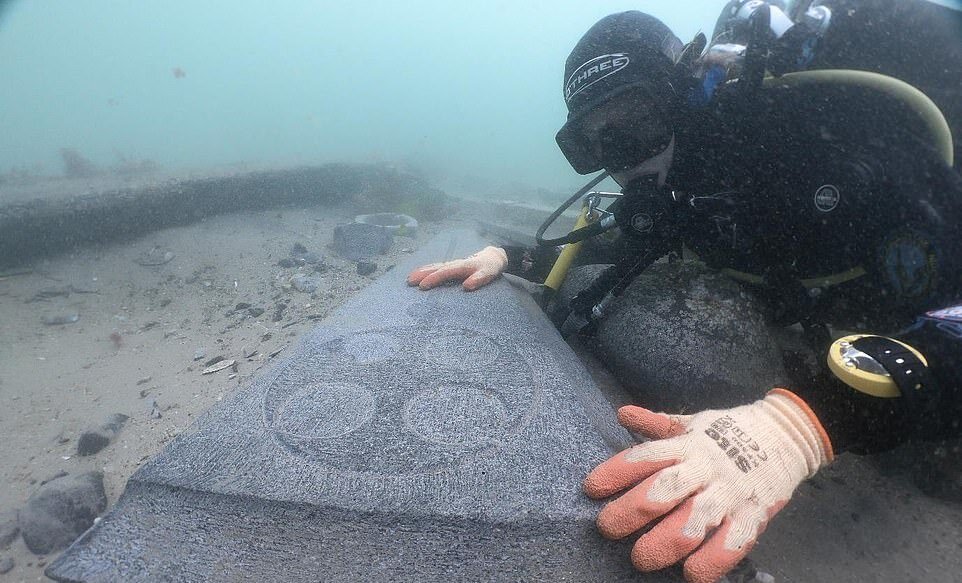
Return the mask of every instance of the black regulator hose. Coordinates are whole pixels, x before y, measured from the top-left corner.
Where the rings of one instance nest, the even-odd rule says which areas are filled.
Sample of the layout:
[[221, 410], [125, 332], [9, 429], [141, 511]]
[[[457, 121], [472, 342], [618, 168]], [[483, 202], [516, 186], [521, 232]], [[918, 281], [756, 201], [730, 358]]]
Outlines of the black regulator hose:
[[609, 175], [608, 171], [603, 171], [575, 193], [549, 216], [536, 232], [536, 241], [539, 246], [557, 246], [577, 242], [601, 233], [611, 227], [596, 222], [570, 232], [562, 237], [551, 239], [545, 239], [544, 234], [549, 227], [572, 205], [580, 199]]

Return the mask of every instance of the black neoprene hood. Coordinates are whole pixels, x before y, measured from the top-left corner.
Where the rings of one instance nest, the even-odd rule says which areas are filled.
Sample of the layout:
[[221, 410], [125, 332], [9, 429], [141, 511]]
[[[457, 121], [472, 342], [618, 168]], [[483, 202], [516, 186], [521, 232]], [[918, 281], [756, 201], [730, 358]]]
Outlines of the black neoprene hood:
[[606, 16], [590, 28], [575, 46], [566, 61], [563, 94], [569, 112], [567, 120], [557, 135], [558, 144], [576, 171], [584, 173], [596, 170], [594, 161], [586, 159], [578, 145], [580, 129], [577, 124], [585, 114], [625, 91], [643, 87], [656, 99], [671, 99], [671, 84], [674, 65], [683, 48], [683, 44], [664, 23], [652, 16], [638, 11], [627, 11]]

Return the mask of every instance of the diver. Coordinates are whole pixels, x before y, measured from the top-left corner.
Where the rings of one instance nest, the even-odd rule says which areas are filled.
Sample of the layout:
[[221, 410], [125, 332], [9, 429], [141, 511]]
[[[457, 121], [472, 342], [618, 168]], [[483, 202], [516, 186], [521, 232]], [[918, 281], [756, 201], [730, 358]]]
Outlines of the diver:
[[476, 290], [509, 271], [535, 280], [545, 276], [558, 254], [557, 243], [598, 243], [605, 228], [619, 234], [613, 243], [597, 246], [612, 266], [571, 300], [560, 326], [586, 335], [632, 278], [660, 258], [688, 252], [739, 281], [764, 308], [774, 326], [800, 325], [822, 364], [805, 383], [771, 390], [754, 403], [681, 415], [625, 406], [617, 412], [621, 425], [649, 439], [610, 458], [588, 474], [583, 487], [592, 498], [616, 497], [601, 510], [597, 522], [603, 536], [620, 540], [655, 524], [635, 541], [630, 559], [642, 572], [661, 569], [683, 561], [686, 578], [693, 583], [715, 582], [745, 558], [773, 516], [788, 503], [798, 485], [843, 452], [874, 453], [910, 441], [962, 435], [962, 179], [953, 167], [953, 144], [944, 119], [929, 99], [906, 83], [875, 73], [831, 70], [806, 71], [846, 17], [858, 18], [858, 10], [831, 11], [832, 2], [783, 4], [735, 0], [726, 6], [710, 47], [703, 37], [685, 45], [657, 18], [635, 11], [606, 16], [588, 30], [566, 60], [563, 91], [569, 114], [556, 142], [577, 173], [608, 172], [622, 190], [602, 217], [539, 249], [489, 246], [467, 258], [424, 266], [409, 273], [408, 283], [425, 289], [460, 280], [465, 290]]

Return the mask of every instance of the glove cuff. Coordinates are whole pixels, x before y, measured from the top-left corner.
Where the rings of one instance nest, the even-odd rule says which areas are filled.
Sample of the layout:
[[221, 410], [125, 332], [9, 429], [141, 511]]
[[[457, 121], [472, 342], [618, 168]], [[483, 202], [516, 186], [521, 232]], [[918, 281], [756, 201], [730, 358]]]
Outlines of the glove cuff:
[[792, 427], [794, 433], [798, 433], [798, 440], [807, 444], [806, 449], [811, 451], [815, 459], [809, 459], [809, 476], [814, 475], [818, 468], [834, 460], [834, 453], [831, 441], [828, 434], [815, 414], [805, 401], [795, 394], [783, 388], [775, 388], [770, 391], [764, 400], [780, 411], [787, 419]]

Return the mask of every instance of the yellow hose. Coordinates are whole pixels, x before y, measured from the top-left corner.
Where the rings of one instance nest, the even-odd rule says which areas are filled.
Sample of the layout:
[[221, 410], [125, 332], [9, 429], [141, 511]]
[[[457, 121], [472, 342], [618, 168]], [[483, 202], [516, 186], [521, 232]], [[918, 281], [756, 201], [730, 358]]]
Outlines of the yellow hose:
[[[582, 245], [583, 241], [566, 244], [552, 268], [548, 276], [545, 281], [545, 286], [557, 292], [565, 280], [567, 273], [578, 254]], [[583, 208], [572, 230], [576, 230], [588, 225], [590, 221], [588, 217], [588, 208]]]

